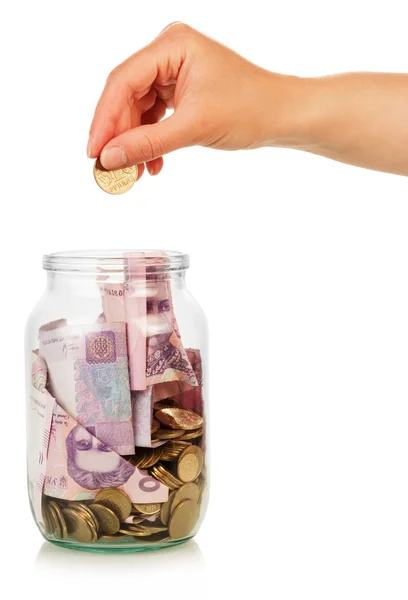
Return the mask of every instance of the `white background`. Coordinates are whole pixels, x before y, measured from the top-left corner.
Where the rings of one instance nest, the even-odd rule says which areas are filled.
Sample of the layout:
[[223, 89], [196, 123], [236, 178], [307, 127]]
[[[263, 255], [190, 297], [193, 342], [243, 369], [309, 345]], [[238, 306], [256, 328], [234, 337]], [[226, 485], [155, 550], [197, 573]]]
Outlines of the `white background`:
[[[115, 198], [104, 194], [96, 186], [85, 150], [94, 107], [109, 71], [174, 20], [182, 20], [212, 36], [269, 70], [306, 76], [361, 70], [407, 72], [406, 14], [403, 0], [330, 2], [310, 0], [232, 2], [224, 0], [154, 2], [86, 0], [69, 2], [14, 0], [2, 12], [1, 62], [3, 88], [0, 103], [2, 191], [1, 237], [2, 473], [0, 481], [0, 541], [3, 551], [1, 588], [12, 586], [14, 596], [70, 598], [116, 594], [123, 597], [224, 598], [403, 599], [408, 593], [407, 376], [408, 344], [408, 190], [405, 178], [361, 170], [295, 151], [267, 149], [229, 154], [195, 147], [167, 156], [162, 174], [155, 179], [146, 174], [130, 193]], [[47, 251], [120, 247], [179, 249], [191, 254], [190, 287], [208, 315], [211, 334], [212, 499], [205, 523], [194, 542], [176, 549], [142, 555], [114, 556], [70, 552], [43, 543], [30, 515], [25, 485], [23, 334], [25, 320], [44, 288], [41, 255]]]

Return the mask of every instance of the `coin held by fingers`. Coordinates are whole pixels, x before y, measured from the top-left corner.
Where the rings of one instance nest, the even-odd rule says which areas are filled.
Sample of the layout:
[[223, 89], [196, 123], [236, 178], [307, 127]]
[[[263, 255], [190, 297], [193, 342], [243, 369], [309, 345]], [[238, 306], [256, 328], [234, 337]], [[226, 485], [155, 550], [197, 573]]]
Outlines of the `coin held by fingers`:
[[94, 178], [99, 187], [104, 191], [110, 194], [117, 195], [122, 194], [131, 189], [138, 178], [138, 167], [136, 165], [115, 170], [107, 170], [102, 165], [99, 158], [95, 161], [94, 168]]

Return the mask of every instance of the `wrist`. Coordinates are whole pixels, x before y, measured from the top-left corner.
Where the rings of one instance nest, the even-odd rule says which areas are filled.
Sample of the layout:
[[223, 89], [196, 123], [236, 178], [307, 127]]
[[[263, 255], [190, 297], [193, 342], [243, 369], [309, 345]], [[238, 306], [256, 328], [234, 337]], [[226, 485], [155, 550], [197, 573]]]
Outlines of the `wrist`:
[[267, 77], [269, 90], [268, 94], [271, 99], [271, 110], [267, 111], [267, 122], [265, 128], [266, 133], [263, 145], [268, 146], [304, 149], [310, 149], [318, 145], [319, 131], [320, 124], [324, 117], [321, 102], [321, 80], [312, 78], [301, 78], [293, 76], [280, 75], [273, 73], [268, 73]]

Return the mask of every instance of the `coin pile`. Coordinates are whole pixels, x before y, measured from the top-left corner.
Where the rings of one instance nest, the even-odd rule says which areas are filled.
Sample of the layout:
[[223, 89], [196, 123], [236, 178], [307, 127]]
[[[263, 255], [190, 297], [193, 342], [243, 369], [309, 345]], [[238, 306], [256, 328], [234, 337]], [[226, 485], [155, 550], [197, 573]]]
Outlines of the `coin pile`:
[[[58, 540], [66, 540], [69, 536], [80, 543], [91, 544], [97, 541], [106, 542], [113, 542], [130, 540], [148, 543], [176, 540], [189, 536], [194, 529], [200, 516], [200, 508], [205, 482], [204, 453], [198, 444], [203, 433], [203, 418], [190, 410], [181, 409], [167, 401], [161, 401], [161, 406], [156, 407], [152, 428], [157, 440], [161, 442], [168, 439], [168, 432], [177, 432], [179, 437], [172, 439], [155, 448], [135, 448], [135, 455], [124, 457], [137, 468], [147, 470], [149, 474], [171, 490], [167, 503], [133, 504], [127, 494], [116, 488], [101, 489], [92, 500], [70, 501], [43, 496], [43, 518], [46, 534]], [[186, 432], [197, 434], [189, 442], [185, 438]]]
[[154, 417], [152, 425], [152, 443], [157, 443], [163, 440], [176, 439], [179, 441], [185, 441], [200, 438], [203, 434], [203, 417], [190, 410], [183, 409], [178, 407], [174, 400], [169, 399], [155, 404], [154, 409]]

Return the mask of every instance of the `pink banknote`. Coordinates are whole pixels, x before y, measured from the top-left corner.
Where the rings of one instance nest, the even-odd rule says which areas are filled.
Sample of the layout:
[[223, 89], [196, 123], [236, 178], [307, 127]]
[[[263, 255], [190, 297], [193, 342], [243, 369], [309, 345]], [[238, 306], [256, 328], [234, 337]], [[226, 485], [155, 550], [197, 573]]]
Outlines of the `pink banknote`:
[[45, 388], [47, 381], [47, 366], [45, 362], [39, 354], [39, 350], [34, 350], [32, 353], [32, 385], [37, 389], [41, 391]]
[[42, 504], [42, 495], [46, 472], [48, 454], [49, 438], [51, 423], [55, 402], [47, 390], [42, 389], [42, 391], [32, 386], [28, 401], [28, 427], [27, 454], [28, 460], [27, 464], [29, 493], [37, 522], [43, 524], [42, 512], [41, 508]]
[[165, 502], [168, 497], [168, 488], [143, 471], [136, 468], [79, 424], [60, 406], [56, 402], [52, 423], [48, 458], [44, 488], [44, 493], [53, 497], [70, 500], [81, 500], [92, 499], [100, 489], [111, 487], [122, 489], [134, 503], [146, 503]]
[[91, 325], [77, 325], [61, 327], [49, 330], [40, 329], [40, 355], [48, 367], [49, 391], [60, 405], [92, 434], [112, 449], [120, 454], [127, 455], [134, 453], [134, 438], [131, 413], [131, 404], [125, 323], [95, 323]]
[[177, 384], [177, 381], [170, 384], [158, 384], [154, 386], [150, 386], [144, 390], [131, 393], [132, 399], [132, 407], [133, 425], [135, 437], [135, 446], [140, 447], [157, 447], [165, 443], [165, 441], [153, 444], [151, 442], [151, 435], [153, 412], [153, 404], [161, 399], [170, 397], [167, 392], [170, 390], [165, 390], [166, 395], [163, 395], [162, 387]]
[[153, 411], [153, 388], [149, 387], [144, 390], [131, 393], [132, 401], [132, 408], [133, 426], [135, 438], [135, 446], [140, 447], [152, 447], [151, 440], [152, 415]]
[[125, 317], [127, 325], [129, 365], [131, 390], [135, 391], [140, 390], [145, 390], [147, 386], [146, 375], [146, 299], [146, 267], [143, 253], [126, 253], [124, 257], [124, 297]]
[[146, 322], [147, 346], [146, 371], [146, 381], [148, 386], [164, 382], [181, 381], [194, 386], [198, 384], [194, 372], [181, 342], [172, 302], [170, 281], [158, 275], [147, 281]]
[[174, 399], [182, 408], [188, 409], [198, 414], [203, 415], [203, 379], [201, 355], [199, 349], [186, 349], [186, 353], [195, 374], [197, 385], [191, 385], [182, 381], [176, 381], [157, 384], [154, 387], [153, 402], [168, 398]]
[[[126, 321], [131, 391], [142, 391], [148, 387], [162, 382], [183, 381], [193, 386], [197, 385], [196, 378], [188, 357], [182, 345], [174, 312], [171, 293], [171, 283], [167, 276], [161, 273], [151, 273], [148, 268], [151, 257], [148, 253], [124, 253], [124, 285], [111, 280], [108, 275], [101, 274], [97, 281], [101, 294], [104, 313], [108, 322], [119, 322]], [[168, 259], [164, 254], [163, 257], [154, 257], [155, 264], [161, 260], [164, 266]]]

